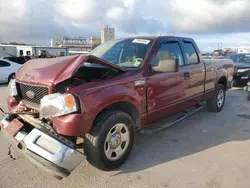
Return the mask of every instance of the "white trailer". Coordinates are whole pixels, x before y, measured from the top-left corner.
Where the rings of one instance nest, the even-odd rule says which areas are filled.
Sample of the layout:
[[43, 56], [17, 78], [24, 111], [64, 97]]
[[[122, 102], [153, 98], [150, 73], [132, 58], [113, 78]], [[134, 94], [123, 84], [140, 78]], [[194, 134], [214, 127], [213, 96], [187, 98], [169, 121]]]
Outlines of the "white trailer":
[[16, 46], [8, 45], [1, 45], [0, 43], [0, 58], [2, 57], [17, 56]]

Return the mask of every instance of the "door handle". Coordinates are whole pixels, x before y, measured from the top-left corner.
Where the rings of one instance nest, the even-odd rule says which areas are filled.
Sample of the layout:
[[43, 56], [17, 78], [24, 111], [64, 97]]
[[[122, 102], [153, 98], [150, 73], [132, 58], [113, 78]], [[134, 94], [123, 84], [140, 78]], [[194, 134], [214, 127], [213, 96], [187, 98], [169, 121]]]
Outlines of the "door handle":
[[190, 79], [190, 72], [184, 72], [184, 80], [186, 80]]

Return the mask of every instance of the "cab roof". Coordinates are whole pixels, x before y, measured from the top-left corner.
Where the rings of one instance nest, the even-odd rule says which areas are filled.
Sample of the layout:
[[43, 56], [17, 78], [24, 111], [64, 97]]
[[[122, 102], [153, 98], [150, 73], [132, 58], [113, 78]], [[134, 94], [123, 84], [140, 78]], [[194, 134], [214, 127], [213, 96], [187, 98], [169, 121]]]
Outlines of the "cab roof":
[[155, 35], [156, 36], [153, 35], [151, 36], [135, 36], [120, 38], [121, 39], [143, 39], [152, 40], [159, 39], [172, 38], [176, 38], [184, 40], [182, 39], [190, 40], [194, 40], [191, 38], [184, 37], [169, 35], [162, 35], [160, 36], [158, 35], [159, 36]]

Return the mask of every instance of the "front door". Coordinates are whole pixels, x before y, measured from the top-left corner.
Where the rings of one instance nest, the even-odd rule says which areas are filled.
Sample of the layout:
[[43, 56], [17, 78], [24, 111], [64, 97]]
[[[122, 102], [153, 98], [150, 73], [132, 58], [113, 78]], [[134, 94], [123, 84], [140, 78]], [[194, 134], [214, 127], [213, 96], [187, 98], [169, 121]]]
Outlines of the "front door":
[[181, 102], [187, 97], [185, 92], [188, 87], [187, 80], [183, 77], [185, 77], [185, 73], [187, 69], [184, 65], [184, 61], [182, 52], [180, 46], [179, 39], [172, 39], [164, 42], [160, 45], [159, 49], [156, 50], [150, 63], [151, 68], [158, 65], [159, 61], [157, 54], [161, 53], [160, 54], [167, 60], [163, 62], [174, 61], [178, 61], [179, 65], [179, 69], [178, 72], [166, 72], [158, 71], [160, 72], [152, 71], [151, 75], [147, 77], [147, 102], [148, 106], [147, 107], [148, 115], [147, 124], [149, 124], [159, 120], [165, 117], [173, 114], [181, 110], [181, 109], [185, 109], [185, 105]]

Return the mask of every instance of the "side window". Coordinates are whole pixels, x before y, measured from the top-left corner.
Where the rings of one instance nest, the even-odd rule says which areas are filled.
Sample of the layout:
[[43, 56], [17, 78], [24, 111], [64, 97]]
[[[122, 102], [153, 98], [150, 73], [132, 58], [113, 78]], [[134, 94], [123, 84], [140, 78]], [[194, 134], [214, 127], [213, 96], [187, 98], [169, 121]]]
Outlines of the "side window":
[[187, 58], [188, 62], [188, 64], [195, 64], [199, 62], [199, 60], [197, 52], [195, 50], [194, 45], [190, 42], [184, 42], [184, 48], [185, 54]]
[[[155, 55], [150, 63], [154, 67], [159, 65], [160, 60], [164, 62], [165, 63], [169, 63], [170, 61], [174, 61], [178, 62], [179, 66], [184, 65], [184, 62], [180, 47], [178, 42], [169, 42], [162, 44], [159, 49], [156, 55]], [[158, 71], [161, 72], [165, 72], [163, 71]]]
[[4, 61], [0, 61], [0, 67], [9, 67], [10, 65], [10, 64]]

